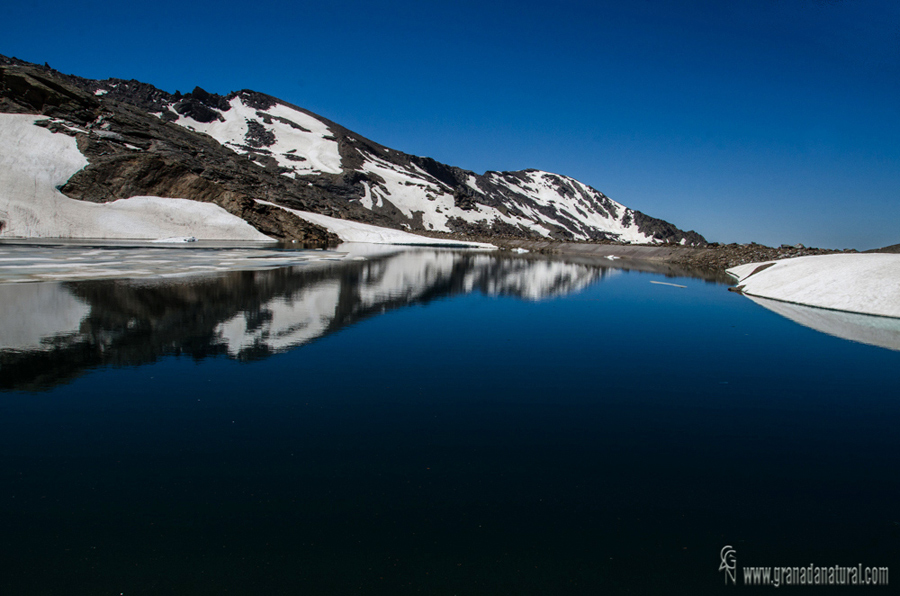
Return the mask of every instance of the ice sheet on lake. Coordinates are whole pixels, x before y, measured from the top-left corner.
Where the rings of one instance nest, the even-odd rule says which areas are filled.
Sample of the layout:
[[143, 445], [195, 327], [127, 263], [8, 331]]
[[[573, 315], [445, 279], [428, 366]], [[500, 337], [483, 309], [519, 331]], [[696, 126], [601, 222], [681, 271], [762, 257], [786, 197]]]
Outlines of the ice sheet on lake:
[[259, 247], [210, 247], [201, 242], [192, 242], [179, 248], [158, 244], [152, 247], [130, 246], [108, 246], [104, 247], [71, 245], [44, 246], [34, 245], [0, 244], [0, 284], [20, 282], [67, 281], [104, 279], [162, 278], [243, 270], [264, 270], [342, 259], [348, 254], [343, 252], [308, 250], [282, 250]]

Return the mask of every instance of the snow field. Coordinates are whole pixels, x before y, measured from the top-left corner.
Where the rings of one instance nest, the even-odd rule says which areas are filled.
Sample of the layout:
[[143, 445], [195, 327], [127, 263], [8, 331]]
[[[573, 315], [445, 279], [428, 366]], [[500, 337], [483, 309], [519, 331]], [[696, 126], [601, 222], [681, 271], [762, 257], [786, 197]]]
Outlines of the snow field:
[[136, 197], [105, 203], [92, 203], [68, 198], [56, 189], [88, 163], [78, 149], [75, 138], [61, 134], [56, 134], [34, 124], [41, 116], [14, 114], [0, 114], [0, 219], [3, 223], [0, 237], [39, 238], [77, 238], [152, 239], [181, 236], [208, 239], [264, 241], [271, 240], [241, 219], [232, 215], [217, 205], [175, 198]]
[[497, 248], [490, 244], [431, 238], [393, 229], [380, 227], [353, 221], [339, 219], [319, 214], [292, 209], [266, 201], [257, 200], [257, 202], [280, 208], [292, 213], [305, 220], [323, 227], [336, 234], [345, 242], [353, 242], [383, 244], [443, 246], [469, 247], [473, 248], [492, 249]]
[[747, 295], [824, 308], [857, 313], [894, 317], [900, 317], [900, 254], [838, 254], [807, 256], [761, 263], [752, 263], [728, 269], [728, 273], [737, 279], [737, 283]]
[[[296, 175], [319, 173], [330, 173], [339, 174], [343, 171], [337, 142], [332, 138], [330, 129], [322, 122], [306, 114], [278, 104], [263, 113], [295, 123], [303, 130], [276, 119], [267, 125], [257, 114], [257, 110], [244, 104], [239, 95], [230, 100], [231, 109], [220, 113], [225, 121], [215, 120], [209, 123], [204, 123], [182, 116], [175, 123], [209, 135], [240, 154], [246, 154], [248, 120], [255, 120], [275, 135], [275, 144], [261, 148], [270, 152], [280, 166], [293, 170]], [[292, 160], [289, 155], [305, 158], [305, 162]]]

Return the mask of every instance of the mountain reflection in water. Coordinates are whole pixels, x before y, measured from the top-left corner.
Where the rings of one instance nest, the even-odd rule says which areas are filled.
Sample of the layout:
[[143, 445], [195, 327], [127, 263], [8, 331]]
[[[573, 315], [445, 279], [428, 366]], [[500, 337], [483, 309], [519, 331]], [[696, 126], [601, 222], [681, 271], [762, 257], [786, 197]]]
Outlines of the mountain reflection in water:
[[600, 263], [574, 263], [538, 258], [505, 257], [481, 252], [425, 249], [381, 250], [366, 255], [365, 260], [322, 261], [274, 270], [229, 272], [213, 277], [95, 281], [0, 285], [0, 389], [43, 390], [73, 379], [92, 367], [148, 364], [167, 354], [184, 354], [199, 359], [220, 354], [243, 360], [259, 359], [300, 346], [363, 319], [399, 307], [472, 292], [537, 300], [573, 293], [617, 271]]

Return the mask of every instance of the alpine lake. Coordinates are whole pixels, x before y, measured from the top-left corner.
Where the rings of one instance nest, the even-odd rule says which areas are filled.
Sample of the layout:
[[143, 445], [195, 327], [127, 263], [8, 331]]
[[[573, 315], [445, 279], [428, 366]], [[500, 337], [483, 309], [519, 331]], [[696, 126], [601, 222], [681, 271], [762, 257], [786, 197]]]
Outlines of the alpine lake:
[[[251, 254], [223, 246], [164, 248], [0, 244], [0, 369], [0, 593], [12, 595], [375, 594], [733, 594], [722, 552], [731, 546], [739, 577], [744, 566], [889, 566], [900, 569], [900, 321], [757, 302], [728, 291], [728, 278], [632, 262], [451, 249], [358, 246], [331, 252], [274, 249]], [[826, 586], [808, 593], [887, 593], [885, 586]], [[239, 259], [257, 259], [249, 269], [231, 270]]]

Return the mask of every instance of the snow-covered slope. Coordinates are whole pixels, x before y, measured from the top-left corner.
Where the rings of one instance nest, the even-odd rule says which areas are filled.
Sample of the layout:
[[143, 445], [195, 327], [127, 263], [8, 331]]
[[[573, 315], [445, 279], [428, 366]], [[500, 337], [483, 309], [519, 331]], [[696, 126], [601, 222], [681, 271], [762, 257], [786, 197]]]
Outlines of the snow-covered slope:
[[353, 221], [345, 220], [314, 213], [292, 209], [265, 201], [258, 201], [259, 203], [274, 206], [292, 213], [303, 219], [323, 227], [339, 236], [345, 242], [402, 245], [448, 246], [493, 249], [497, 247], [487, 243], [469, 242], [437, 238], [431, 238], [398, 230], [380, 227]]
[[763, 263], [752, 263], [728, 269], [728, 273], [737, 279], [738, 288], [748, 295], [805, 305], [850, 312], [891, 317], [900, 317], [900, 254], [833, 254], [801, 257]]
[[63, 134], [56, 134], [34, 124], [40, 117], [18, 114], [0, 114], [0, 237], [59, 238], [111, 238], [150, 239], [178, 236], [191, 236], [208, 239], [253, 240], [271, 240], [240, 219], [214, 204], [178, 199], [151, 197], [137, 197], [101, 204], [69, 199], [58, 190], [69, 178], [88, 163], [77, 147], [76, 138]]
[[223, 98], [196, 89], [193, 97], [172, 102], [160, 113], [184, 127], [211, 135], [221, 143], [276, 169], [280, 174], [308, 184], [323, 174], [343, 174], [343, 200], [392, 219], [411, 230], [489, 234], [498, 233], [577, 240], [613, 240], [631, 243], [665, 243], [698, 244], [704, 241], [698, 234], [682, 232], [670, 224], [650, 218], [612, 200], [596, 190], [569, 177], [536, 170], [477, 174], [385, 148], [322, 118], [263, 94], [243, 90]]
[[238, 153], [260, 153], [273, 156], [280, 167], [288, 171], [283, 174], [292, 176], [319, 173], [341, 174], [342, 168], [337, 142], [326, 125], [313, 117], [280, 104], [271, 105], [262, 111], [250, 105], [246, 95], [237, 95], [228, 102], [228, 109], [217, 112], [220, 116], [209, 122], [201, 122], [187, 116], [181, 116], [176, 123], [187, 128], [208, 134]]
[[606, 238], [633, 243], [654, 243], [662, 242], [641, 231], [635, 222], [633, 212], [591, 188], [570, 178], [536, 170], [506, 173], [490, 172], [481, 177], [469, 172], [467, 179], [467, 205], [459, 205], [457, 189], [424, 172], [421, 168], [388, 162], [376, 155], [365, 154], [366, 158], [360, 169], [371, 181], [362, 183], [365, 192], [359, 201], [366, 208], [376, 211], [398, 210], [407, 220], [420, 222], [424, 230], [446, 232], [505, 226], [513, 230], [529, 231], [541, 237], [561, 236], [576, 240]]

